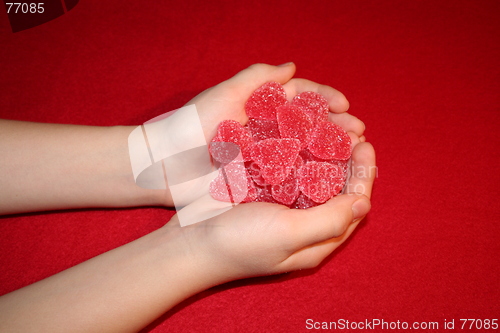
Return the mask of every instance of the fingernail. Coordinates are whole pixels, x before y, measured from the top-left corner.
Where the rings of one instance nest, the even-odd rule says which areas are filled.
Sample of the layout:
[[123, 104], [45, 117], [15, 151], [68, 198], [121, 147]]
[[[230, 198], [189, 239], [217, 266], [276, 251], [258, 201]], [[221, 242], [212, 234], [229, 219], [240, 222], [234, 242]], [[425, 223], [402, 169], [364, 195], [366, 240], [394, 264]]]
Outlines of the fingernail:
[[353, 220], [355, 221], [365, 216], [369, 211], [371, 207], [370, 201], [364, 198], [356, 200], [352, 206], [353, 216]]
[[278, 67], [285, 67], [290, 65], [294, 63], [292, 62], [288, 62], [277, 66]]

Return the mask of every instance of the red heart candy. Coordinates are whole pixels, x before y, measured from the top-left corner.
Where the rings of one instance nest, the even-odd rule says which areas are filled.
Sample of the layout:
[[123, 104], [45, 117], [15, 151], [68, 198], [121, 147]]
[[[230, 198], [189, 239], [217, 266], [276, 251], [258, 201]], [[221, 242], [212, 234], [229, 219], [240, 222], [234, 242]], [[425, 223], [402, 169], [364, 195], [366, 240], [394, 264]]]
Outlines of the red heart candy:
[[252, 93], [252, 94], [245, 104], [245, 110], [248, 117], [261, 119], [276, 120], [276, 108], [287, 103], [286, 93], [281, 84], [274, 82], [268, 82], [263, 85]]
[[349, 135], [339, 126], [327, 121], [317, 123], [313, 131], [307, 149], [315, 156], [324, 160], [346, 160], [350, 158], [351, 154], [351, 141]]
[[307, 91], [299, 94], [294, 97], [291, 103], [300, 107], [301, 107], [310, 118], [313, 124], [323, 121], [328, 121], [329, 107], [327, 100], [323, 96], [318, 93]]
[[280, 184], [271, 186], [271, 193], [273, 198], [278, 202], [288, 206], [292, 205], [296, 201], [298, 196], [300, 192], [298, 187], [297, 174], [298, 170], [302, 167], [303, 163], [301, 156], [297, 156], [295, 163], [290, 173], [286, 179]]
[[291, 170], [300, 151], [300, 141], [296, 139], [267, 139], [258, 142], [254, 145], [251, 154], [252, 158], [257, 164], [261, 170], [263, 179], [269, 184], [272, 185], [280, 184], [287, 177]]
[[233, 162], [220, 167], [218, 176], [210, 183], [209, 190], [210, 193], [213, 198], [220, 201], [238, 203], [242, 202], [248, 197], [248, 189], [249, 187], [247, 173], [242, 162]]
[[248, 162], [245, 162], [245, 166], [247, 170], [247, 171], [256, 185], [260, 186], [264, 186], [268, 185], [262, 176], [262, 172], [260, 168], [256, 162], [252, 161]]
[[313, 123], [303, 110], [297, 106], [289, 104], [278, 107], [277, 114], [278, 125], [281, 138], [293, 138], [298, 139], [301, 143], [301, 148], [307, 147], [310, 138], [310, 134], [313, 128]]
[[264, 186], [256, 186], [257, 194], [256, 202], [260, 202], [277, 203], [277, 201], [273, 198], [272, 193], [271, 185], [268, 185]]
[[295, 203], [294, 208], [301, 209], [306, 209], [312, 207], [318, 206], [319, 204], [315, 202], [310, 199], [305, 195], [302, 193], [300, 193]]
[[277, 120], [260, 119], [254, 118], [250, 118], [247, 124], [250, 133], [254, 141], [259, 141], [264, 140], [270, 138], [280, 138], [280, 135]]
[[250, 160], [251, 149], [253, 142], [249, 132], [238, 122], [233, 120], [224, 120], [219, 125], [217, 134], [212, 141], [209, 148], [210, 152], [214, 159], [222, 163], [229, 163], [236, 158], [236, 157], [241, 149], [243, 159], [246, 161]]
[[298, 172], [298, 182], [301, 192], [313, 201], [317, 203], [323, 203], [339, 193], [342, 189], [345, 183], [344, 173], [339, 168], [332, 164], [327, 162], [318, 162], [312, 161], [306, 163]]

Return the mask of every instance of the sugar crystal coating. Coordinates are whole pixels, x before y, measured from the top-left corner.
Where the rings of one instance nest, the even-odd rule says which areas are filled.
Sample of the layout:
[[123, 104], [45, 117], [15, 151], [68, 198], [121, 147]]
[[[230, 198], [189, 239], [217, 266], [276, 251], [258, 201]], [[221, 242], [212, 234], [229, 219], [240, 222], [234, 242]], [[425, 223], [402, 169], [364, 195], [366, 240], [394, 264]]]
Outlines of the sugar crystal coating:
[[302, 149], [299, 154], [299, 158], [300, 157], [303, 159], [304, 163], [311, 161], [322, 162], [327, 162], [334, 165], [338, 167], [342, 170], [345, 175], [347, 175], [348, 167], [348, 160], [327, 160], [319, 158], [315, 156], [307, 149]]
[[246, 172], [247, 182], [247, 188], [248, 190], [247, 195], [242, 201], [242, 203], [246, 203], [255, 201], [257, 199], [258, 193], [255, 184], [250, 176], [248, 172]]
[[349, 164], [347, 160], [330, 160], [332, 161], [328, 161], [328, 163], [332, 164], [337, 170], [338, 175], [342, 177], [342, 186], [345, 185], [346, 181], [347, 181], [349, 168]]
[[321, 94], [313, 92], [307, 91], [299, 94], [294, 97], [291, 103], [302, 108], [309, 116], [314, 125], [318, 122], [325, 121], [328, 121], [329, 106], [327, 101]]
[[313, 201], [317, 203], [323, 203], [339, 193], [344, 186], [345, 180], [338, 167], [327, 162], [318, 162], [312, 161], [306, 163], [298, 172], [298, 182], [301, 192]]
[[294, 163], [294, 165], [291, 172], [294, 176], [295, 177], [297, 177], [297, 173], [298, 171], [304, 164], [305, 163], [303, 159], [300, 155], [298, 155]]
[[253, 161], [250, 161], [245, 163], [245, 168], [246, 166], [247, 171], [256, 185], [261, 186], [263, 186], [268, 185], [262, 176], [262, 172], [260, 168], [257, 163]]
[[[243, 158], [246, 161], [250, 160], [251, 146], [254, 144], [249, 132], [238, 122], [233, 120], [224, 120], [219, 125], [216, 136], [213, 139], [209, 147], [210, 152], [214, 159], [222, 163], [229, 163], [237, 156], [240, 150], [241, 150]], [[224, 144], [226, 143], [233, 143], [231, 144]]]
[[273, 198], [278, 202], [285, 205], [289, 206], [293, 204], [297, 199], [300, 193], [298, 185], [297, 176], [298, 169], [300, 169], [303, 164], [301, 156], [297, 156], [296, 160], [293, 167], [291, 171], [287, 177], [282, 183], [275, 185], [271, 185], [271, 193]]
[[304, 162], [313, 161], [326, 161], [321, 159], [320, 159], [315, 156], [306, 148], [307, 149], [303, 149], [299, 152], [299, 156], [301, 156]]
[[271, 138], [280, 138], [278, 123], [276, 120], [250, 118], [247, 124], [250, 133], [254, 141], [259, 141]]
[[324, 160], [314, 156], [308, 149], [304, 149], [300, 151], [299, 155], [303, 160], [305, 164], [310, 161], [321, 162], [325, 162], [331, 164], [336, 169], [336, 173], [339, 177], [338, 181], [340, 185], [344, 186], [346, 181], [348, 177], [348, 160]]
[[318, 203], [317, 203], [308, 198], [307, 196], [302, 193], [300, 193], [294, 205], [294, 208], [301, 209], [306, 209], [312, 207], [318, 206], [320, 204]]
[[231, 142], [217, 141], [212, 141], [209, 145], [209, 151], [212, 157], [218, 162], [225, 164], [229, 163], [237, 158], [241, 151], [240, 146]]
[[255, 201], [258, 202], [279, 203], [273, 198], [272, 194], [271, 185], [261, 186], [256, 186], [257, 193], [257, 197]]
[[293, 138], [298, 139], [301, 143], [301, 148], [307, 147], [310, 138], [310, 134], [313, 128], [313, 124], [308, 115], [298, 106], [289, 104], [286, 104], [277, 108], [277, 117], [280, 134], [282, 138]]
[[315, 156], [324, 160], [346, 160], [350, 158], [351, 154], [351, 141], [349, 135], [339, 126], [327, 121], [317, 123], [313, 131], [307, 149]]
[[261, 170], [263, 179], [268, 183], [266, 184], [275, 185], [281, 183], [289, 174], [300, 151], [300, 141], [296, 139], [268, 139], [257, 142], [253, 147], [251, 157], [257, 164]]
[[[348, 178], [348, 167], [351, 154], [351, 142], [347, 133], [340, 127], [328, 121], [329, 107], [325, 98], [314, 92], [304, 92], [296, 96], [291, 103], [287, 102], [286, 95], [282, 86], [275, 82], [268, 82], [254, 92], [244, 106], [250, 121], [244, 127], [234, 121], [223, 121], [220, 125], [216, 136], [212, 141], [209, 149], [215, 160], [221, 163], [222, 167], [219, 175], [210, 185], [210, 193], [215, 199], [230, 202], [265, 202], [282, 204], [292, 208], [305, 209], [319, 205], [341, 192]], [[235, 158], [241, 153], [242, 158]]]
[[233, 162], [220, 167], [218, 176], [210, 183], [209, 192], [214, 199], [221, 201], [237, 203], [244, 201], [247, 197], [249, 186], [247, 180], [248, 179], [246, 170], [242, 162]]
[[281, 183], [277, 185], [271, 185], [271, 192], [272, 196], [276, 201], [280, 203], [288, 206], [294, 203], [300, 193], [296, 177], [291, 177], [289, 176]]
[[287, 103], [286, 93], [281, 84], [274, 82], [267, 82], [259, 88], [255, 90], [245, 104], [245, 110], [248, 117], [253, 118], [275, 120], [276, 118], [276, 108]]

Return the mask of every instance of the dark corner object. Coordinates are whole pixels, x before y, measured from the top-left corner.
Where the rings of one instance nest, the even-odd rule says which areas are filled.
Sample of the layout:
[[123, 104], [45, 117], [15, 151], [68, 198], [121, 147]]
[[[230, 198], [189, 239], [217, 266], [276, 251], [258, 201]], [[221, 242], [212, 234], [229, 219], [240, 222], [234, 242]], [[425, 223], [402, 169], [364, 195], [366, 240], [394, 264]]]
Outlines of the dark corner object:
[[13, 33], [17, 32], [38, 26], [54, 19], [64, 14], [75, 7], [79, 0], [43, 0], [43, 2], [15, 2], [11, 0], [3, 0]]

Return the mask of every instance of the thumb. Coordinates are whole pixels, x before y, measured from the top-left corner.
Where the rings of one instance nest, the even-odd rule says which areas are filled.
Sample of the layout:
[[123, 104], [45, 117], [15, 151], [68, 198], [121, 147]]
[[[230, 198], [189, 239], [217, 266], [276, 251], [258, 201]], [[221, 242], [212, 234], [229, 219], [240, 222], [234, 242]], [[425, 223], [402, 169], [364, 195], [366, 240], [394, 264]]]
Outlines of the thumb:
[[296, 243], [300, 248], [312, 245], [333, 238], [339, 237], [344, 233], [351, 223], [359, 221], [367, 214], [371, 207], [369, 198], [365, 195], [349, 194], [343, 194], [333, 198], [321, 205], [304, 210], [295, 210], [297, 219], [294, 219], [295, 225], [295, 229], [300, 236]]

